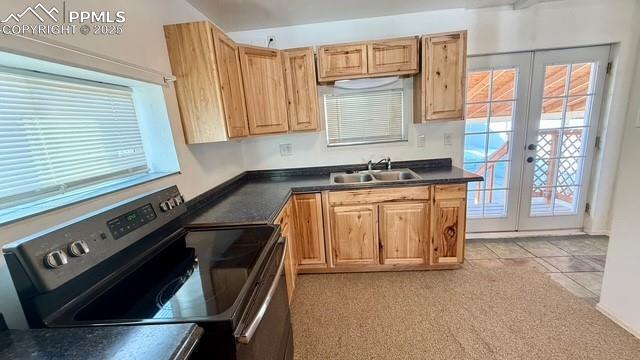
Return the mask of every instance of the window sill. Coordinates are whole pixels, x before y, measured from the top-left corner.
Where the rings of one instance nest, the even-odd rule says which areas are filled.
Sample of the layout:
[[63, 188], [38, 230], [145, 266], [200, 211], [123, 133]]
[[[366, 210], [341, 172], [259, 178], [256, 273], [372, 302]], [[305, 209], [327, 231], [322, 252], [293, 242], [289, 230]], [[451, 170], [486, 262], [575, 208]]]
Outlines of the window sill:
[[164, 173], [138, 174], [127, 178], [114, 180], [86, 188], [71, 191], [67, 193], [5, 209], [0, 209], [0, 226], [2, 226], [55, 210], [102, 196], [121, 190], [152, 181], [179, 173], [180, 172], [166, 172]]

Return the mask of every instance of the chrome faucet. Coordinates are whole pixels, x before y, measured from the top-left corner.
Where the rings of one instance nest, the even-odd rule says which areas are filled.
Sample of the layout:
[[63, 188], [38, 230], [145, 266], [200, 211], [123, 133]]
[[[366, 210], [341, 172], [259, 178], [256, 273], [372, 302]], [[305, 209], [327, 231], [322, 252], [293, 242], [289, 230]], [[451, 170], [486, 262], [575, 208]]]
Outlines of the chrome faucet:
[[368, 169], [369, 171], [373, 170], [374, 167], [384, 162], [386, 162], [386, 164], [387, 170], [391, 170], [392, 165], [390, 157], [387, 157], [380, 160], [376, 163], [375, 164], [370, 160], [368, 163]]

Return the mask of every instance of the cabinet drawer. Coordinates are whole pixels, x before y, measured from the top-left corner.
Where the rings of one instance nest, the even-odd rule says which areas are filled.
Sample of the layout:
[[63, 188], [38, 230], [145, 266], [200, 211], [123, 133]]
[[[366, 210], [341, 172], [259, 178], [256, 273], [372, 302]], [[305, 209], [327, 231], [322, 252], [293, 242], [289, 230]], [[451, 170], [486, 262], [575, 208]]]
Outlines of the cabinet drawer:
[[467, 186], [466, 184], [453, 184], [449, 185], [435, 185], [435, 200], [448, 199], [462, 199], [466, 198]]
[[318, 68], [320, 81], [328, 81], [335, 80], [340, 78], [367, 75], [367, 52], [365, 44], [357, 44], [355, 45], [323, 46], [318, 49]]
[[418, 73], [418, 37], [409, 38], [378, 41], [368, 44], [368, 70], [369, 74], [402, 73]]
[[330, 205], [359, 204], [367, 204], [392, 201], [403, 201], [412, 200], [425, 201], [430, 199], [430, 187], [426, 186], [418, 187], [391, 188], [356, 190], [329, 192], [329, 201]]

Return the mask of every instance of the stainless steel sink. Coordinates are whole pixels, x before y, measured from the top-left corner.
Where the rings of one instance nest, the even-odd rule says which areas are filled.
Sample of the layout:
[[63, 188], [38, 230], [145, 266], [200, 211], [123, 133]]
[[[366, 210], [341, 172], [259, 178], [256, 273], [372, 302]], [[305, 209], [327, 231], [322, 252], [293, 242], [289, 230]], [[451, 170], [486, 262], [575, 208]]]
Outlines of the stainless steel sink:
[[389, 171], [383, 171], [372, 174], [375, 179], [381, 181], [392, 181], [407, 180], [416, 179], [417, 175], [409, 170], [398, 170], [396, 171], [393, 170]]
[[337, 183], [361, 183], [373, 181], [373, 178], [371, 174], [349, 174], [343, 173], [345, 174], [332, 174], [332, 182]]
[[362, 171], [355, 173], [331, 173], [331, 183], [358, 183], [383, 182], [400, 181], [422, 179], [410, 169], [395, 169], [393, 170], [384, 170]]

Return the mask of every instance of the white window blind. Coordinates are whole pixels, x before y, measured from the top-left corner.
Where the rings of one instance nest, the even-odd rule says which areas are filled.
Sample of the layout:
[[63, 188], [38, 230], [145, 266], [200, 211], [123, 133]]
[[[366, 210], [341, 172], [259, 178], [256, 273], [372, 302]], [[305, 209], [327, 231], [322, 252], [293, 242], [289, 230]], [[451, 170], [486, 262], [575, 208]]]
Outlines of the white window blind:
[[139, 126], [129, 88], [28, 71], [0, 68], [0, 177], [2, 186], [0, 190], [0, 208], [6, 208], [82, 188], [148, 171], [148, 167]]
[[407, 139], [407, 134], [405, 122], [403, 118], [404, 100], [403, 88], [393, 89], [360, 91], [354, 93], [330, 94], [324, 95], [325, 114], [327, 129], [328, 146], [361, 144], [382, 142], [403, 141]]

